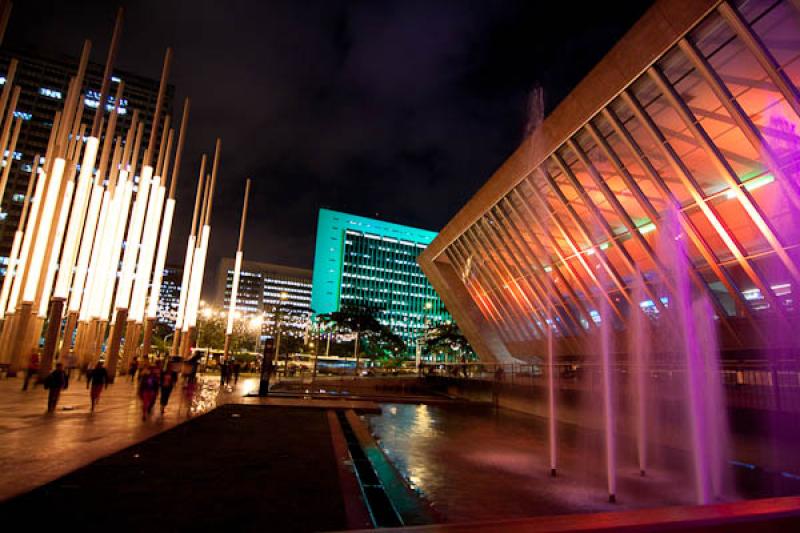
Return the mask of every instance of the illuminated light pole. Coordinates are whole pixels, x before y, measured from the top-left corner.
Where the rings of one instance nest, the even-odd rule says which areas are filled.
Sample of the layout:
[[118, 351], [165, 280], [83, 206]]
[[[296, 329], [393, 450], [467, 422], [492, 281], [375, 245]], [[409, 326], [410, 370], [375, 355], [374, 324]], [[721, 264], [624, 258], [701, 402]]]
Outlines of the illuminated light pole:
[[198, 179], [195, 202], [192, 221], [190, 229], [190, 234], [188, 238], [181, 284], [179, 296], [179, 305], [177, 310], [175, 327], [171, 349], [171, 355], [176, 355], [180, 354], [182, 328], [185, 316], [186, 304], [188, 297], [189, 285], [197, 231], [198, 217], [200, 212], [201, 200], [203, 196], [205, 172], [206, 160], [206, 155], [202, 154], [200, 172]]
[[[91, 214], [90, 205], [93, 189], [93, 172], [97, 158], [99, 147], [98, 133], [100, 128], [100, 119], [103, 106], [98, 106], [91, 135], [86, 141], [75, 195], [75, 199], [60, 263], [49, 316], [49, 325], [57, 320], [60, 326], [60, 317], [69, 296], [69, 291], [73, 276], [73, 267], [77, 272], [80, 262], [78, 254], [81, 247], [81, 234], [84, 229], [94, 228], [95, 221], [89, 221]], [[61, 360], [65, 360], [71, 347], [72, 334], [77, 322], [77, 312], [68, 307], [67, 317], [60, 356]], [[106, 145], [110, 146], [111, 140], [109, 136], [116, 126], [117, 104], [121, 99], [124, 89], [124, 83], [120, 81], [109, 121], [109, 129], [106, 139]], [[110, 63], [113, 57], [121, 22], [121, 13], [119, 13], [106, 68], [106, 75], [110, 77]], [[52, 349], [46, 340], [44, 353], [46, 358], [50, 350], [56, 350], [58, 331], [49, 331], [54, 326], [48, 325], [47, 340], [54, 336]], [[108, 81], [104, 77], [104, 84]], [[135, 128], [135, 117], [133, 123]]]
[[[139, 183], [127, 235], [122, 267], [115, 300], [114, 326], [108, 343], [107, 356], [109, 363], [109, 373], [113, 379], [116, 374], [123, 325], [126, 323], [131, 302], [131, 292], [137, 263], [141, 261], [140, 248], [142, 242], [146, 211], [150, 206], [149, 195], [157, 190], [160, 178], [155, 181], [156, 187], [150, 185], [154, 170], [151, 163], [155, 149], [155, 142], [159, 129], [160, 115], [163, 104], [171, 63], [172, 49], [168, 47], [165, 53], [161, 76], [147, 149], [145, 151], [142, 164], [142, 173]], [[127, 363], [137, 346], [130, 327], [127, 327], [122, 359]], [[138, 152], [132, 157], [135, 162]], [[167, 133], [166, 127], [162, 135]], [[136, 176], [132, 169], [131, 174]]]
[[[170, 237], [175, 206], [175, 195], [177, 180], [179, 176], [181, 162], [190, 107], [190, 101], [187, 97], [184, 102], [184, 106], [175, 156], [174, 167], [169, 175], [171, 179], [169, 191], [164, 210], [164, 214], [159, 241], [149, 299], [143, 341], [143, 347], [145, 354], [149, 352], [152, 340], [152, 334], [157, 315], [163, 274]], [[168, 148], [164, 161], [162, 172], [166, 183], [168, 171], [170, 150]]]
[[41, 189], [36, 185], [43, 204], [26, 228], [27, 235], [23, 238], [23, 251], [25, 255], [17, 266], [19, 273], [11, 290], [15, 305], [21, 290], [22, 302], [18, 309], [19, 316], [9, 331], [8, 342], [3, 346], [11, 352], [9, 374], [15, 374], [22, 355], [27, 355], [29, 348], [36, 345], [36, 338], [40, 331], [38, 320], [32, 320], [37, 297], [43, 293], [45, 279], [41, 279], [42, 266], [49, 264], [51, 255], [58, 255], [58, 250], [51, 250], [56, 235], [51, 230], [54, 218], [58, 217], [59, 211], [66, 188], [62, 183], [66, 165], [66, 157], [70, 134], [75, 132], [74, 120], [80, 121], [80, 90], [86, 70], [91, 44], [85, 40], [79, 62], [77, 75], [71, 79], [63, 113], [56, 113], [47, 149], [45, 166], [41, 179]]
[[27, 213], [30, 206], [30, 199], [33, 189], [37, 172], [39, 155], [37, 153], [34, 157], [34, 164], [28, 184], [20, 217], [20, 224], [15, 234], [9, 259], [6, 274], [3, 280], [2, 289], [0, 289], [0, 319], [4, 319], [6, 315], [7, 306], [10, 295], [12, 281], [16, 275], [16, 267], [20, 254], [20, 250], [26, 222]]
[[196, 328], [197, 315], [201, 292], [208, 244], [211, 229], [210, 222], [213, 204], [213, 196], [218, 172], [219, 160], [221, 153], [221, 140], [217, 138], [210, 182], [207, 188], [207, 200], [201, 222], [202, 229], [200, 233], [199, 245], [195, 248], [186, 307], [186, 314], [184, 318], [183, 331], [181, 342], [182, 355], [185, 359], [188, 355]]
[[[160, 223], [162, 216], [166, 193], [163, 166], [166, 153], [171, 150], [173, 133], [169, 128], [169, 116], [165, 121], [164, 131], [156, 169], [156, 177], [152, 183], [152, 188], [145, 223], [137, 270], [135, 275], [133, 291], [126, 335], [126, 365], [131, 354], [138, 351], [145, 311], [145, 303], [152, 270]], [[147, 344], [142, 353], [146, 358], [149, 354], [149, 344]], [[164, 143], [165, 139], [167, 144], [165, 149]]]
[[224, 347], [224, 356], [227, 360], [229, 353], [230, 342], [233, 329], [238, 292], [238, 288], [240, 277], [241, 267], [243, 256], [243, 240], [246, 221], [251, 180], [247, 178], [240, 225], [240, 229], [234, 271], [227, 323]]

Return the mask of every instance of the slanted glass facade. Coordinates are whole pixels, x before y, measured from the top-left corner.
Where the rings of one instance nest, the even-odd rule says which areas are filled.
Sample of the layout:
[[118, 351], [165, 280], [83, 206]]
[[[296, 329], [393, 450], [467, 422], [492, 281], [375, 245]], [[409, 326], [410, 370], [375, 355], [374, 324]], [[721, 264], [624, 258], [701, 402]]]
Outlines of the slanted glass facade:
[[[653, 62], [637, 66], [641, 74], [603, 102], [587, 122], [576, 123], [555, 147], [527, 162], [519, 150], [512, 163], [523, 170], [489, 204], [469, 207], [479, 212], [468, 224], [450, 230], [453, 237], [425, 259], [427, 268], [447, 267], [456, 273], [479, 316], [478, 326], [491, 328], [512, 355], [525, 356], [552, 331], [560, 337], [581, 336], [600, 320], [600, 310], [607, 305], [610, 317], [623, 327], [632, 305], [656, 312], [669, 304], [667, 265], [659, 253], [659, 238], [666, 223], [676, 223], [687, 242], [693, 287], [710, 295], [726, 348], [749, 347], [763, 338], [762, 322], [793, 319], [797, 312], [796, 296], [800, 287], [800, 265], [798, 261], [800, 198], [800, 6], [796, 1], [706, 2], [710, 9], [679, 34], [677, 41]], [[652, 12], [622, 42], [655, 31]], [[644, 293], [638, 299], [632, 291], [640, 272], [644, 279]], [[676, 10], [677, 3], [661, 2], [652, 9], [665, 13]], [[620, 52], [604, 65], [611, 69], [613, 62], [638, 60]], [[571, 109], [579, 109], [584, 103], [570, 100]], [[592, 72], [593, 80], [603, 79], [603, 72]], [[551, 125], [544, 121], [544, 136]]]
[[432, 232], [338, 212], [322, 209], [319, 216], [312, 299], [312, 308], [319, 314], [329, 313], [348, 305], [359, 306], [375, 309], [380, 322], [388, 326], [409, 345], [430, 326], [451, 319], [433, 288], [417, 264], [417, 258], [436, 234]]

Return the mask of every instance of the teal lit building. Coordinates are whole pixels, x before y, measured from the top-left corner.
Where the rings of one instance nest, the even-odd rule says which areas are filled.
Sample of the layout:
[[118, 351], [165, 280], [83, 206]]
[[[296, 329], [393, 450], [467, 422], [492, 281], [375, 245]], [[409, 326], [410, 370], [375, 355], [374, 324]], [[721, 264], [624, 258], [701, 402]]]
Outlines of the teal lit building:
[[388, 326], [412, 348], [414, 342], [428, 327], [451, 319], [439, 297], [417, 264], [417, 257], [436, 236], [434, 232], [320, 208], [319, 214], [313, 275], [312, 308], [316, 314], [325, 314], [349, 305], [363, 306], [379, 310], [377, 316], [380, 322]]

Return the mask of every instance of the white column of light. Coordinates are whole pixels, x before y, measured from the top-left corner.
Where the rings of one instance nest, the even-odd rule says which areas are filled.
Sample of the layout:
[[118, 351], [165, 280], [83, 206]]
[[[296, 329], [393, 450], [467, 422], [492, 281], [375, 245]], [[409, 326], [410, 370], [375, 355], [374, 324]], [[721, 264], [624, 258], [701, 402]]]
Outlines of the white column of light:
[[108, 321], [108, 314], [104, 312], [105, 297], [109, 284], [115, 284], [118, 265], [113, 262], [114, 256], [118, 257], [115, 253], [116, 238], [118, 234], [120, 226], [125, 226], [127, 221], [120, 216], [126, 195], [126, 189], [127, 173], [119, 172], [113, 185], [113, 190], [108, 190], [109, 200], [102, 231], [102, 239], [99, 244], [95, 280], [92, 285], [91, 300], [93, 304], [90, 310], [90, 317], [102, 321]]
[[116, 309], [129, 309], [130, 296], [144, 222], [145, 212], [147, 207], [153, 168], [149, 165], [144, 167], [137, 188], [137, 193], [126, 238], [122, 269], [116, 296]]
[[247, 178], [240, 225], [240, 229], [235, 260], [234, 271], [226, 331], [226, 336], [224, 348], [224, 353], [227, 358], [235, 318], [242, 261], [243, 257], [243, 242], [247, 213], [251, 180]]
[[201, 160], [200, 174], [198, 178], [198, 182], [192, 220], [190, 230], [190, 234], [188, 238], [181, 283], [178, 308], [176, 316], [175, 331], [173, 342], [173, 355], [176, 351], [179, 344], [176, 338], [183, 329], [190, 282], [191, 278], [191, 269], [193, 265], [194, 253], [196, 242], [196, 228], [204, 186], [206, 158], [204, 153]]
[[4, 318], [12, 284], [12, 281], [15, 275], [15, 268], [18, 260], [23, 233], [21, 230], [17, 230], [15, 234], [2, 286], [0, 290], [0, 319]]
[[46, 271], [42, 293], [39, 300], [38, 316], [43, 319], [47, 318], [48, 309], [50, 301], [50, 297], [53, 287], [53, 283], [57, 270], [59, 267], [58, 255], [65, 232], [66, 227], [75, 185], [75, 181], [71, 180], [66, 183], [61, 207], [56, 225], [55, 232], [52, 244], [52, 256]]
[[235, 259], [234, 272], [231, 294], [229, 305], [229, 310], [227, 320], [226, 335], [232, 335], [233, 331], [234, 321], [236, 309], [239, 282], [243, 253], [242, 251], [237, 251]]
[[19, 224], [14, 237], [7, 267], [6, 274], [3, 281], [2, 289], [0, 289], [0, 320], [5, 317], [7, 305], [9, 300], [13, 280], [17, 275], [17, 265], [19, 261], [22, 242], [26, 225], [26, 220], [31, 201], [31, 195], [33, 191], [33, 186], [36, 181], [38, 166], [38, 154], [36, 154], [36, 168], [30, 176], [19, 220]]
[[[169, 149], [165, 158], [162, 172], [165, 181], [170, 181], [169, 191], [165, 202], [163, 220], [159, 237], [153, 276], [146, 314], [148, 321], [153, 322], [157, 317], [163, 274], [168, 249], [175, 206], [175, 192], [181, 164], [190, 109], [190, 100], [187, 96], [184, 101], [182, 117], [178, 137], [174, 165], [170, 174], [169, 167]], [[166, 179], [171, 175], [171, 180]], [[150, 330], [152, 334], [152, 324]]]
[[[110, 270], [107, 274], [107, 283], [103, 298], [102, 315], [107, 318], [110, 315], [118, 273], [117, 273], [127, 221], [131, 203], [133, 184], [131, 180], [124, 180], [118, 187], [123, 189], [123, 197], [119, 214], [119, 221], [111, 248], [112, 252], [110, 259]], [[128, 174], [124, 171], [120, 172], [123, 173]]]
[[41, 274], [41, 268], [47, 248], [50, 233], [56, 208], [58, 204], [61, 183], [66, 163], [64, 159], [59, 157], [54, 161], [45, 198], [41, 210], [41, 217], [31, 255], [30, 266], [22, 296], [24, 302], [34, 302], [38, 287]]
[[[69, 303], [69, 312], [76, 313], [83, 310], [83, 304], [89, 263], [98, 224], [104, 189], [101, 184], [94, 183], [91, 189], [91, 193], [80, 244], [78, 255]], [[85, 320], [85, 317], [81, 316], [81, 320]]]
[[190, 328], [195, 329], [203, 280], [207, 251], [210, 234], [210, 224], [214, 193], [221, 151], [221, 141], [218, 137], [216, 143], [211, 175], [204, 214], [201, 218], [202, 228], [200, 235], [200, 245], [196, 248], [193, 263], [189, 294], [189, 301], [187, 305], [187, 315], [184, 325], [184, 331], [188, 332]]
[[174, 198], [167, 198], [164, 210], [164, 218], [161, 229], [159, 240], [158, 250], [156, 256], [155, 268], [146, 315], [148, 319], [155, 319], [157, 316], [160, 292], [168, 247], [171, 231], [171, 227], [174, 214], [175, 202]]
[[40, 209], [47, 180], [47, 174], [42, 170], [38, 176], [35, 192], [31, 202], [30, 214], [26, 226], [18, 261], [15, 270], [15, 275], [8, 304], [8, 311], [13, 312], [17, 307], [22, 289], [23, 274], [27, 267], [27, 261], [32, 244], [35, 237], [36, 223]]
[[127, 221], [120, 216], [124, 210], [123, 204], [126, 197], [126, 183], [120, 174], [120, 179], [114, 190], [104, 228], [104, 238], [101, 245], [101, 252], [97, 268], [97, 282], [94, 289], [96, 305], [91, 316], [102, 321], [108, 321], [108, 313], [105, 307], [106, 295], [109, 290], [109, 285], [114, 286], [117, 275], [117, 263], [113, 261], [120, 254], [116, 249], [117, 236], [122, 225], [123, 229]]
[[69, 289], [76, 257], [80, 243], [80, 235], [86, 221], [87, 211], [92, 185], [92, 174], [99, 146], [99, 140], [95, 137], [89, 137], [86, 142], [75, 194], [75, 201], [73, 205], [73, 213], [70, 219], [63, 250], [53, 297], [66, 299], [69, 294]]
[[141, 248], [135, 280], [131, 305], [130, 320], [140, 323], [144, 320], [145, 301], [151, 276], [155, 251], [166, 191], [165, 187], [160, 185], [160, 177], [152, 181], [152, 186]]
[[106, 226], [111, 199], [111, 194], [107, 188], [103, 190], [99, 216], [87, 274], [85, 293], [81, 306], [80, 316], [82, 321], [90, 318], [94, 318], [99, 315], [99, 304], [97, 301], [97, 291], [98, 279], [100, 276], [99, 268], [106, 235]]
[[210, 235], [210, 225], [203, 225], [201, 232], [200, 245], [194, 251], [194, 256], [189, 291], [186, 316], [184, 320], [183, 331], [188, 332], [189, 328], [194, 328], [196, 325], [204, 273], [205, 262], [208, 243]]
[[195, 235], [190, 235], [188, 239], [182, 276], [181, 286], [175, 327], [176, 331], [182, 331], [186, 312], [186, 306], [188, 298], [189, 285], [191, 277], [191, 270], [193, 263], [196, 238]]

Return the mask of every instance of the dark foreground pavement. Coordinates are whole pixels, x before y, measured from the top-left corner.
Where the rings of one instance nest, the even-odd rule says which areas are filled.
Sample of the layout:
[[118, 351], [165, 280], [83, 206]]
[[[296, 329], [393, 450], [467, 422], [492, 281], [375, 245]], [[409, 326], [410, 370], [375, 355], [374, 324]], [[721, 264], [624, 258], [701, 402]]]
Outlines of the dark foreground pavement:
[[26, 524], [36, 530], [129, 531], [224, 530], [241, 531], [318, 531], [346, 529], [348, 525], [327, 413], [324, 409], [226, 405], [141, 443], [94, 462], [54, 481], [0, 505], [3, 522]]

